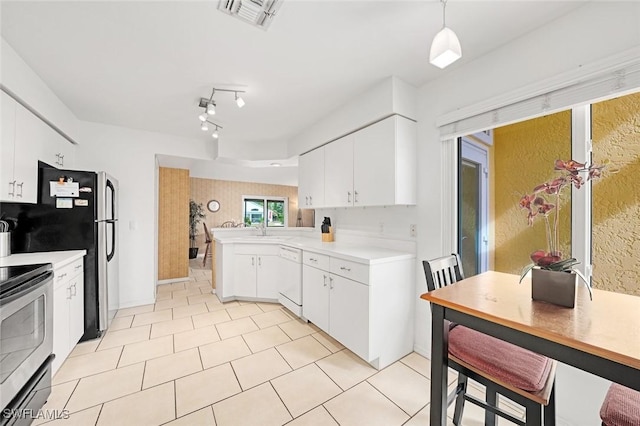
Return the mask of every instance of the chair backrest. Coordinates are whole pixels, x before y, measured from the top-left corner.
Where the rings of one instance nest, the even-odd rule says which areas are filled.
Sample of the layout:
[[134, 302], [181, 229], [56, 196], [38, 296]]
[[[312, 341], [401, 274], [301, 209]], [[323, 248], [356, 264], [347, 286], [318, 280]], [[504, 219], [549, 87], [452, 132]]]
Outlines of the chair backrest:
[[455, 253], [450, 255], [430, 260], [423, 261], [423, 265], [426, 278], [428, 291], [432, 291], [436, 289], [456, 282], [464, 279], [461, 262], [459, 256]]
[[205, 232], [206, 239], [205, 243], [207, 243], [207, 244], [212, 242], [212, 239], [210, 233], [206, 224], [207, 223], [203, 223]]

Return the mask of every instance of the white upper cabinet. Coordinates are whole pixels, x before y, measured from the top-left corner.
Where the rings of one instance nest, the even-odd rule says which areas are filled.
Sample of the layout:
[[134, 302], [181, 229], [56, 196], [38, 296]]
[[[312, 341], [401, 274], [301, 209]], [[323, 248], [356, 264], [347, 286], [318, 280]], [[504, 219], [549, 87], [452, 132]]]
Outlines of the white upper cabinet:
[[298, 208], [317, 208], [325, 206], [325, 176], [324, 147], [321, 147], [300, 156], [299, 161], [298, 203]]
[[75, 147], [74, 145], [49, 126], [45, 126], [43, 145], [43, 150], [39, 159], [44, 162], [56, 168], [67, 169], [74, 167]]
[[353, 134], [339, 139], [325, 146], [325, 177], [324, 181], [325, 187], [325, 205], [328, 207], [340, 207], [353, 205], [354, 198], [353, 179], [354, 149], [354, 138]]
[[46, 123], [4, 92], [0, 92], [2, 104], [0, 154], [0, 201], [37, 203], [38, 169], [38, 159], [57, 168], [73, 168], [76, 147]]
[[14, 173], [14, 166], [13, 162], [14, 158], [15, 124], [16, 102], [3, 92], [0, 92], [1, 100], [1, 124], [0, 159], [0, 200], [5, 201], [14, 201], [15, 189], [15, 185], [13, 177]]
[[[416, 203], [416, 125], [413, 121], [396, 115], [380, 121], [328, 144], [324, 146], [324, 207], [412, 205]], [[304, 174], [305, 163], [300, 162], [300, 174]]]
[[[15, 103], [15, 127], [14, 144], [13, 167], [13, 178], [8, 182], [3, 182], [4, 187], [9, 189], [9, 193], [3, 192], [3, 199], [16, 202], [37, 203], [37, 181], [38, 175], [37, 160], [40, 152], [42, 152], [42, 143], [45, 124], [20, 104]], [[8, 195], [7, 199], [4, 198], [4, 194]]]
[[400, 116], [393, 116], [365, 128], [355, 133], [353, 156], [353, 189], [354, 193], [353, 206], [379, 206], [400, 204], [405, 205], [416, 204], [416, 123]]

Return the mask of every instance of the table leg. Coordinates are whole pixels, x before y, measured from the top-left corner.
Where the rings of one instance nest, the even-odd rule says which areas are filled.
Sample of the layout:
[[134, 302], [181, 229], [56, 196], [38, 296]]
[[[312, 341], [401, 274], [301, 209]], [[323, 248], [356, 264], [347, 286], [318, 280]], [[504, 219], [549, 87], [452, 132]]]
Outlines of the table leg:
[[448, 357], [448, 326], [445, 327], [444, 314], [444, 307], [432, 304], [432, 334], [431, 367], [431, 386], [430, 393], [431, 397], [430, 408], [430, 426], [446, 426], [447, 400]]

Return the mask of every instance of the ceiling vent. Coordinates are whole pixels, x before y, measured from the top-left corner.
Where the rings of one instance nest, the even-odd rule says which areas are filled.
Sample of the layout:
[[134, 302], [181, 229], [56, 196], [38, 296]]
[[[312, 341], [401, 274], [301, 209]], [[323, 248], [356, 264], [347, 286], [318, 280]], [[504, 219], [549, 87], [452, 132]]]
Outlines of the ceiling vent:
[[281, 5], [282, 0], [219, 0], [218, 9], [230, 15], [238, 18], [255, 26], [266, 30], [275, 16]]

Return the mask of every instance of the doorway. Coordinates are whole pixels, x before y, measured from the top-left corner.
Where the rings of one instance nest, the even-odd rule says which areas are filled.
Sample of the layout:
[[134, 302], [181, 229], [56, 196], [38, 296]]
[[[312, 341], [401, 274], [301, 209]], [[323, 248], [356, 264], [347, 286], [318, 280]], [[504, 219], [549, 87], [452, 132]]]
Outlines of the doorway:
[[469, 137], [462, 137], [460, 141], [459, 192], [459, 200], [458, 247], [465, 277], [469, 277], [487, 271], [488, 265], [488, 178], [489, 174], [488, 153], [486, 145], [474, 142]]

